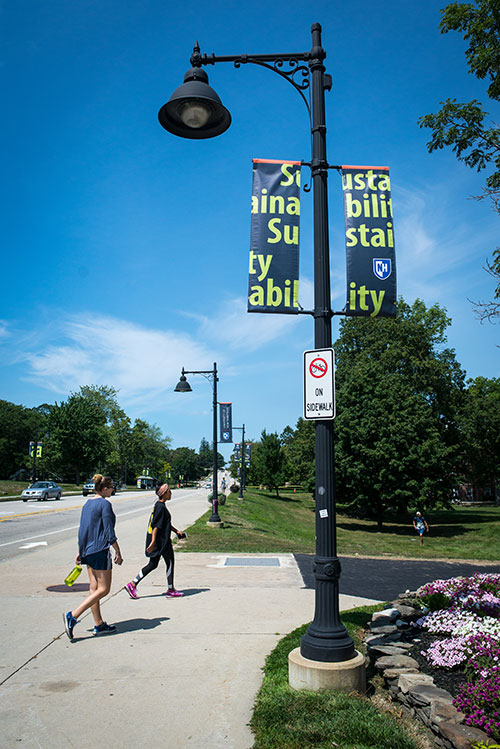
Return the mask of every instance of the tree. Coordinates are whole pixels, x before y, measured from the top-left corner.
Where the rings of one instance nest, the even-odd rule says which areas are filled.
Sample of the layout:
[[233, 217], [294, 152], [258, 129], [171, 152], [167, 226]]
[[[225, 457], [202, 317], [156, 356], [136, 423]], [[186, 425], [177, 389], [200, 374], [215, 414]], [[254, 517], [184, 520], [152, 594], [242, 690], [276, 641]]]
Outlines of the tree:
[[491, 378], [478, 377], [468, 381], [463, 408], [461, 412], [460, 423], [462, 434], [464, 479], [472, 483], [476, 497], [478, 488], [490, 488], [492, 497], [496, 498], [496, 488], [500, 475], [500, 378]]
[[213, 447], [210, 446], [210, 444], [206, 438], [202, 438], [200, 443], [199, 454], [199, 461], [200, 471], [203, 473], [209, 472], [213, 467]]
[[151, 475], [164, 479], [165, 474], [166, 464], [171, 462], [170, 457], [170, 447], [171, 439], [163, 435], [161, 429], [155, 425], [151, 425], [147, 422], [141, 419], [136, 419], [131, 430], [129, 444], [131, 467], [137, 476], [143, 473], [148, 468]]
[[[453, 99], [446, 99], [438, 113], [423, 116], [419, 120], [419, 126], [432, 129], [432, 136], [427, 145], [429, 152], [451, 146], [458, 159], [478, 171], [490, 167], [484, 192], [479, 198], [490, 197], [496, 209], [500, 213], [500, 127], [495, 123], [485, 124], [487, 113], [477, 99], [467, 103], [460, 103]], [[440, 25], [441, 32], [457, 31], [462, 33], [469, 46], [466, 52], [469, 71], [480, 79], [490, 79], [487, 94], [490, 99], [496, 102], [500, 100], [500, 0], [476, 0], [472, 3], [453, 2], [441, 10], [442, 19]], [[486, 269], [496, 281], [494, 300], [500, 300], [500, 247], [493, 250], [492, 259], [487, 261]], [[500, 301], [474, 303], [479, 318], [492, 320], [500, 316]]]
[[460, 459], [459, 438], [456, 418], [463, 396], [464, 376], [452, 350], [445, 348], [445, 329], [451, 322], [439, 304], [428, 308], [418, 299], [411, 307], [400, 299], [396, 319], [348, 318], [341, 323], [340, 336], [335, 346], [337, 363], [336, 387], [338, 412], [335, 424], [338, 497], [358, 514], [376, 518], [380, 529], [387, 511], [402, 512], [415, 507], [430, 508], [439, 503], [448, 503], [456, 482], [456, 470]]
[[45, 417], [35, 409], [29, 409], [4, 400], [0, 400], [0, 477], [6, 479], [20, 469], [24, 467], [28, 468], [32, 465], [28, 454], [29, 442], [41, 437], [45, 431], [43, 427]]
[[110, 449], [110, 441], [107, 426], [107, 415], [101, 404], [91, 394], [81, 392], [70, 395], [67, 401], [55, 405], [52, 409], [49, 417], [50, 451], [49, 459], [53, 468], [63, 474], [70, 475], [75, 478], [76, 483], [80, 483], [82, 473], [89, 477], [97, 468], [104, 469], [104, 464]]
[[268, 486], [272, 490], [276, 490], [276, 496], [279, 497], [279, 487], [284, 481], [285, 477], [284, 468], [285, 456], [277, 433], [273, 433], [267, 434], [265, 428], [262, 432], [260, 442], [254, 444], [252, 452], [251, 475], [254, 482]]
[[300, 485], [314, 493], [315, 483], [315, 430], [313, 422], [300, 417], [294, 430], [287, 425], [281, 436], [281, 441], [285, 455], [286, 473], [287, 479], [292, 483]]
[[181, 447], [172, 451], [170, 459], [172, 470], [172, 476], [175, 481], [178, 477], [183, 476], [184, 480], [189, 481], [197, 479], [200, 475], [200, 465], [199, 456], [193, 449], [186, 447]]

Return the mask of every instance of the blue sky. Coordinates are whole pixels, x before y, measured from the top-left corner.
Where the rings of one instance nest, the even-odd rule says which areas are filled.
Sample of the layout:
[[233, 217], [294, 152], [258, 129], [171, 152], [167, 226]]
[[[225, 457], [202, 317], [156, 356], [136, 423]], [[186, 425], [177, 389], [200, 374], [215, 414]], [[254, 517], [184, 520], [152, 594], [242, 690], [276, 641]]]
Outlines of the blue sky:
[[[0, 397], [29, 407], [64, 399], [83, 384], [113, 385], [127, 414], [158, 424], [177, 446], [198, 447], [202, 437], [211, 438], [211, 386], [201, 377], [189, 378], [194, 391], [186, 396], [172, 392], [182, 369], [219, 369], [219, 400], [233, 402], [233, 424], [245, 424], [249, 438], [295, 424], [302, 410], [302, 352], [313, 347], [313, 322], [309, 316], [253, 315], [246, 314], [252, 158], [310, 159], [310, 139], [305, 106], [293, 88], [278, 76], [256, 66], [215, 65], [206, 71], [233, 119], [230, 129], [220, 137], [199, 142], [177, 138], [160, 127], [156, 114], [182, 80], [196, 39], [204, 52], [219, 54], [308, 51], [311, 46], [310, 24], [320, 21], [333, 88], [326, 96], [329, 162], [333, 164], [374, 164], [391, 166], [399, 293], [410, 303], [417, 297], [444, 305], [453, 321], [447, 336], [468, 376], [500, 376], [499, 327], [478, 322], [468, 299], [491, 300], [494, 282], [482, 268], [497, 244], [498, 218], [488, 203], [470, 199], [480, 192], [485, 179], [459, 163], [451, 152], [426, 153], [429, 132], [418, 129], [418, 116], [437, 110], [445, 97], [486, 100], [484, 84], [467, 73], [461, 36], [438, 33], [442, 1], [424, 0], [418, 3], [316, 0], [313, 11], [299, 2], [199, 3], [190, 6], [159, 0], [19, 0], [0, 3], [2, 118], [1, 232], [4, 258], [0, 318]], [[332, 301], [335, 310], [345, 303], [345, 263], [341, 179], [333, 170], [329, 178]], [[306, 309], [312, 305], [312, 194], [302, 193], [300, 302]], [[498, 121], [494, 103], [486, 107]]]

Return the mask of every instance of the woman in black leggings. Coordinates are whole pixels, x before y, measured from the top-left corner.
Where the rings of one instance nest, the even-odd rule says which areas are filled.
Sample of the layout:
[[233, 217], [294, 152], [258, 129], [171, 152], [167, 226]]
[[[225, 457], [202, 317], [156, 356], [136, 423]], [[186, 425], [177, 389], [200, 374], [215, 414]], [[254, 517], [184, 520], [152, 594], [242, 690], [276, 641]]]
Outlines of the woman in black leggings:
[[131, 598], [138, 599], [137, 586], [144, 577], [157, 568], [161, 558], [165, 560], [168, 588], [165, 594], [168, 598], [180, 597], [184, 594], [174, 588], [174, 554], [170, 536], [173, 530], [179, 538], [185, 538], [186, 534], [173, 527], [171, 523], [171, 516], [165, 504], [171, 497], [171, 491], [168, 485], [164, 483], [157, 491], [158, 499], [150, 516], [146, 539], [146, 556], [150, 558], [148, 563], [131, 582], [127, 583], [124, 587]]

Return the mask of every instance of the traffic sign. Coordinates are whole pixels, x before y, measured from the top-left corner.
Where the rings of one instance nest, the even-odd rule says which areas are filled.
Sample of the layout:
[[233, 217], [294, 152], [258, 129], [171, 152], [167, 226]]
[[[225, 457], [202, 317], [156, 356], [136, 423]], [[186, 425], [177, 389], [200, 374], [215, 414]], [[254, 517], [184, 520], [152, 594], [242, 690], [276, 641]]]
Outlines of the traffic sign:
[[311, 420], [329, 420], [335, 418], [335, 391], [334, 368], [335, 362], [334, 351], [331, 347], [327, 349], [304, 351], [304, 418]]

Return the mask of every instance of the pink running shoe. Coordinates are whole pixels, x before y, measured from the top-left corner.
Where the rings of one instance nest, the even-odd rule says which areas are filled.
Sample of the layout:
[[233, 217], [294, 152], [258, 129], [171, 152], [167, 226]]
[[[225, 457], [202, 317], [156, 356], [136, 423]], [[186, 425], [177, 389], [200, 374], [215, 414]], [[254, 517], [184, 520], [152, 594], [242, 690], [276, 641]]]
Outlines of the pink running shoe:
[[124, 587], [124, 588], [132, 599], [137, 599], [139, 598], [136, 587], [133, 582], [128, 582]]
[[181, 597], [185, 594], [175, 589], [168, 589], [164, 595], [168, 598], [172, 598]]

